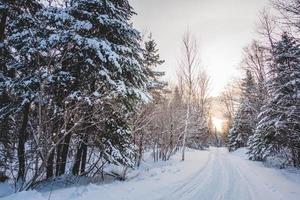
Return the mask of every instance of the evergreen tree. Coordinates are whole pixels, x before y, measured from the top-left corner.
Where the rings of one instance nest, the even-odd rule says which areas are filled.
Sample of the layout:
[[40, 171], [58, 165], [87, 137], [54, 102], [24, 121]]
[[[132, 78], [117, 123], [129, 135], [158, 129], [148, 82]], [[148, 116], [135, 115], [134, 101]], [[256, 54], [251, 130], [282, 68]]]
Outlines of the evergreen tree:
[[[29, 179], [28, 185], [19, 189], [26, 189], [37, 181], [65, 174], [67, 170], [67, 162], [71, 161], [73, 165], [73, 175], [86, 174], [87, 154], [98, 152], [102, 158], [88, 166], [92, 169], [100, 162], [132, 166], [133, 146], [130, 139], [132, 135], [129, 118], [136, 107], [137, 103], [148, 98], [148, 87], [152, 78], [143, 58], [143, 52], [140, 42], [140, 33], [134, 29], [129, 20], [134, 13], [128, 1], [100, 0], [91, 1], [85, 0], [69, 0], [65, 7], [44, 7], [36, 1], [32, 0], [28, 1], [4, 1], [0, 6], [1, 23], [0, 32], [1, 67], [0, 76], [0, 98], [1, 104], [0, 113], [1, 155], [8, 159], [5, 149], [13, 150], [17, 145], [18, 171], [17, 180], [22, 183]], [[10, 140], [17, 143], [7, 147], [9, 135], [16, 136]], [[13, 119], [15, 127], [10, 127], [9, 119]], [[26, 173], [33, 175], [26, 178]], [[3, 37], [6, 32], [8, 37]], [[30, 122], [30, 133], [28, 126]]]
[[300, 55], [300, 45], [294, 38], [285, 33], [284, 33], [280, 41], [275, 46], [273, 62], [271, 66], [270, 93], [270, 97], [267, 103], [263, 108], [259, 116], [259, 122], [255, 134], [251, 139], [249, 143], [250, 145], [250, 159], [257, 160], [264, 160], [269, 156], [280, 155], [289, 156], [285, 158], [287, 159], [291, 158], [293, 165], [298, 166], [300, 165], [300, 108], [299, 90], [300, 86], [300, 63], [299, 59]]
[[[68, 109], [79, 103], [82, 108], [76, 112], [84, 119], [79, 126], [81, 131], [73, 131], [66, 134], [58, 134], [61, 142], [57, 149], [56, 175], [61, 175], [65, 173], [66, 163], [69, 155], [71, 138], [75, 139], [77, 148], [73, 162], [73, 174], [77, 175], [79, 171], [84, 172], [86, 156], [89, 147], [94, 147], [101, 152], [103, 159], [110, 163], [132, 165], [132, 153], [131, 136], [128, 118], [138, 102], [142, 99], [147, 98], [148, 73], [143, 63], [139, 32], [133, 28], [129, 21], [134, 12], [127, 1], [111, 1], [101, 0], [97, 1], [77, 0], [72, 0], [66, 9], [52, 8], [43, 14], [46, 19], [50, 19], [48, 27], [54, 28], [57, 32], [50, 34], [49, 38], [59, 53], [56, 65], [53, 65], [53, 72], [49, 86], [56, 98], [57, 105], [61, 105], [62, 113], [67, 113], [66, 104]], [[73, 127], [77, 122], [71, 120], [68, 126]]]
[[[72, 54], [68, 59], [71, 66], [67, 66], [82, 88], [81, 91], [87, 91], [86, 95], [98, 93], [102, 97], [97, 100], [105, 101], [104, 105], [94, 105], [95, 107], [102, 106], [107, 114], [111, 113], [104, 125], [105, 129], [103, 131], [105, 134], [98, 139], [101, 141], [100, 150], [104, 152], [105, 157], [108, 161], [127, 165], [132, 165], [132, 148], [130, 145], [131, 136], [128, 121], [128, 113], [132, 112], [136, 104], [141, 98], [145, 97], [146, 87], [148, 80], [147, 73], [143, 63], [142, 55], [142, 50], [140, 47], [140, 34], [132, 26], [129, 21], [134, 12], [129, 4], [127, 0], [117, 1], [99, 1], [73, 0], [71, 4], [70, 13], [75, 19], [74, 27], [76, 32], [74, 38], [75, 52], [77, 48], [81, 50], [79, 54]], [[74, 73], [70, 70], [76, 70]]]
[[232, 151], [237, 149], [238, 148], [247, 146], [247, 142], [250, 136], [253, 135], [253, 132], [255, 128], [256, 108], [255, 103], [256, 95], [256, 91], [255, 82], [252, 75], [250, 71], [246, 71], [246, 78], [243, 80], [241, 90], [242, 90], [241, 99], [240, 105], [235, 115], [233, 120], [233, 124], [229, 133], [229, 149]]
[[164, 63], [164, 60], [161, 60], [158, 52], [157, 45], [153, 38], [151, 33], [148, 38], [148, 41], [145, 42], [144, 48], [145, 48], [143, 53], [144, 63], [147, 68], [148, 72], [148, 74], [151, 80], [149, 83], [148, 88], [154, 92], [155, 88], [157, 90], [163, 89], [162, 88], [167, 85], [158, 79], [166, 74], [163, 72], [156, 71], [156, 68]]
[[[1, 68], [5, 80], [4, 84], [1, 84], [1, 97], [5, 96], [9, 98], [10, 105], [8, 106], [9, 110], [1, 109], [1, 115], [2, 115], [4, 110], [4, 118], [5, 120], [5, 112], [10, 117], [19, 122], [14, 131], [18, 132], [17, 137], [18, 173], [17, 178], [19, 183], [23, 183], [25, 179], [25, 168], [26, 156], [25, 144], [28, 138], [28, 124], [30, 112], [30, 105], [36, 98], [40, 78], [38, 58], [39, 57], [38, 42], [38, 22], [34, 16], [42, 7], [36, 0], [24, 1], [12, 1], [8, 0], [3, 2], [4, 5], [7, 9], [7, 21], [6, 26], [1, 30], [5, 30], [6, 36], [4, 40], [5, 51], [7, 60], [1, 58], [1, 62], [4, 62]], [[12, 130], [8, 127], [7, 132]], [[8, 123], [4, 121], [0, 124]], [[10, 115], [14, 112], [14, 116]]]
[[9, 161], [12, 157], [10, 150], [11, 143], [11, 139], [9, 131], [11, 122], [10, 117], [10, 111], [12, 106], [9, 95], [7, 90], [7, 86], [12, 76], [8, 67], [8, 63], [12, 58], [8, 49], [5, 43], [5, 32], [7, 23], [8, 11], [8, 7], [1, 3], [0, 4], [0, 61], [0, 106], [1, 104], [0, 113], [0, 172], [5, 173], [8, 166]]
[[[144, 148], [148, 148], [146, 147], [149, 146], [149, 142], [144, 141], [147, 140], [152, 140], [151, 136], [148, 134], [152, 132], [148, 130], [151, 125], [156, 122], [152, 122], [153, 117], [148, 117], [155, 113], [159, 109], [157, 104], [160, 104], [165, 100], [163, 96], [165, 92], [165, 88], [166, 84], [159, 79], [164, 76], [164, 72], [160, 72], [155, 69], [163, 64], [165, 60], [161, 60], [158, 50], [157, 45], [152, 37], [151, 33], [148, 38], [144, 43], [143, 52], [143, 63], [146, 69], [147, 75], [149, 78], [149, 82], [147, 83], [147, 87], [153, 99], [149, 102], [140, 102], [137, 107], [139, 107], [133, 115], [133, 128], [140, 131], [135, 131], [134, 139], [134, 143], [137, 143], [138, 149], [136, 163], [138, 167], [140, 165], [143, 154]], [[138, 118], [144, 118], [142, 120]], [[144, 127], [145, 128], [139, 128]]]

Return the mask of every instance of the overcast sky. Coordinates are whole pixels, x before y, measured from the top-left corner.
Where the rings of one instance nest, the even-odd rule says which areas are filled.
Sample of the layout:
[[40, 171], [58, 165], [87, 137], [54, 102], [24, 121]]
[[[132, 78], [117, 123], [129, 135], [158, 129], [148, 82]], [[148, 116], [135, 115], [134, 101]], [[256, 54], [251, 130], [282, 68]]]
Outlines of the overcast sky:
[[172, 82], [176, 82], [176, 72], [180, 55], [181, 41], [182, 36], [188, 28], [199, 41], [201, 57], [203, 65], [205, 65], [212, 78], [212, 95], [218, 95], [226, 84], [237, 74], [237, 69], [242, 57], [242, 48], [251, 42], [256, 36], [255, 28], [257, 25], [260, 11], [269, 4], [268, 0], [130, 0], [131, 4], [134, 8], [138, 15], [133, 18], [134, 25], [141, 31], [151, 31], [155, 40], [157, 41], [161, 56], [166, 61], [162, 68], [162, 70], [167, 72], [166, 79]]

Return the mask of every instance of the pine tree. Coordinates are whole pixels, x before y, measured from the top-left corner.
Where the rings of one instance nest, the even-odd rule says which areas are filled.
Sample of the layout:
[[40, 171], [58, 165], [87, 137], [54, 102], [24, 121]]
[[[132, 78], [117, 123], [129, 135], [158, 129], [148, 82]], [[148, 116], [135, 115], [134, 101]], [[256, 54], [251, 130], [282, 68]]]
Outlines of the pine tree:
[[157, 67], [158, 67], [164, 63], [164, 60], [161, 60], [158, 49], [156, 43], [152, 37], [151, 33], [144, 43], [143, 50], [143, 63], [145, 67], [147, 72], [147, 76], [149, 77], [149, 81], [147, 85], [147, 89], [149, 90], [152, 97], [151, 102], [139, 102], [137, 111], [133, 114], [133, 123], [134, 129], [137, 129], [139, 131], [135, 131], [134, 142], [137, 143], [138, 149], [136, 163], [138, 167], [141, 162], [142, 157], [145, 146], [150, 144], [149, 143], [145, 144], [146, 140], [152, 137], [146, 134], [152, 132], [147, 130], [153, 119], [152, 115], [158, 110], [158, 105], [164, 100], [163, 96], [165, 92], [165, 88], [166, 84], [159, 79], [164, 76], [164, 72], [157, 71]]
[[229, 133], [229, 149], [232, 151], [237, 149], [238, 148], [247, 146], [247, 142], [249, 138], [253, 133], [255, 127], [255, 123], [256, 113], [257, 113], [255, 103], [256, 103], [255, 98], [256, 100], [256, 89], [255, 82], [252, 75], [250, 71], [246, 71], [246, 77], [243, 81], [241, 91], [242, 89], [241, 100], [240, 105], [235, 115], [233, 120], [233, 124]]
[[[6, 37], [4, 41], [7, 56], [9, 59], [3, 59], [5, 64], [0, 67], [6, 78], [5, 86], [1, 85], [1, 90], [4, 91], [9, 98], [10, 103], [9, 110], [3, 110], [7, 113], [14, 113], [14, 116], [10, 116], [16, 120], [20, 119], [17, 127], [18, 131], [17, 137], [18, 173], [17, 178], [21, 186], [25, 179], [25, 168], [26, 156], [25, 144], [27, 141], [29, 135], [27, 130], [30, 112], [30, 103], [34, 101], [38, 91], [40, 74], [38, 72], [39, 67], [37, 57], [39, 57], [37, 36], [38, 32], [38, 23], [34, 16], [42, 7], [36, 0], [24, 1], [10, 1], [8, 0], [3, 2], [5, 7], [7, 8], [7, 22], [5, 27]], [[12, 58], [18, 58], [16, 59], [10, 59]]]
[[[103, 158], [111, 163], [128, 165], [132, 165], [132, 152], [130, 128], [128, 122], [128, 118], [139, 100], [146, 97], [146, 87], [148, 83], [147, 71], [143, 63], [142, 54], [142, 50], [140, 46], [140, 34], [132, 26], [129, 21], [134, 12], [127, 1], [101, 1], [73, 0], [70, 5], [68, 13], [72, 19], [69, 33], [71, 36], [68, 42], [72, 44], [71, 48], [66, 53], [62, 68], [70, 74], [72, 78], [69, 97], [77, 99], [87, 100], [88, 109], [93, 110], [97, 109], [101, 117], [104, 113], [106, 117], [98, 119], [93, 117], [88, 124], [93, 127], [89, 129], [89, 135], [83, 132], [79, 134], [88, 137], [87, 143], [96, 147], [99, 151], [103, 152]], [[65, 163], [69, 139], [64, 145], [66, 150], [62, 155]], [[92, 124], [103, 124], [100, 135], [98, 128]], [[90, 141], [91, 133], [97, 140]], [[81, 150], [77, 148], [77, 153]], [[77, 170], [74, 169], [75, 175]]]
[[165, 61], [160, 59], [160, 56], [158, 52], [157, 45], [153, 38], [152, 39], [152, 34], [150, 34], [147, 41], [145, 42], [143, 55], [144, 63], [147, 68], [148, 72], [148, 74], [151, 80], [149, 83], [148, 88], [154, 92], [155, 93], [159, 92], [164, 87], [167, 85], [159, 80], [162, 76], [166, 75], [164, 74], [166, 73], [157, 71], [156, 68], [164, 63]]
[[271, 78], [269, 82], [270, 90], [270, 97], [267, 103], [263, 108], [259, 116], [259, 122], [255, 134], [251, 139], [249, 143], [250, 145], [250, 159], [257, 160], [265, 160], [267, 157], [277, 155], [288, 155], [287, 160], [291, 160], [293, 165], [298, 166], [300, 165], [300, 115], [300, 101], [299, 97], [300, 79], [300, 63], [299, 59], [300, 53], [300, 45], [294, 38], [285, 33], [284, 33], [280, 41], [275, 45], [274, 58], [271, 68]]
[[11, 151], [11, 138], [9, 132], [11, 128], [10, 112], [12, 105], [11, 100], [9, 96], [7, 87], [12, 77], [11, 71], [8, 68], [8, 64], [12, 59], [12, 58], [5, 42], [5, 32], [7, 24], [8, 12], [8, 7], [1, 3], [0, 4], [0, 61], [0, 106], [1, 104], [0, 113], [0, 173], [1, 171], [4, 175], [8, 167], [8, 164], [12, 158]]
[[[0, 112], [0, 136], [15, 134], [18, 148], [18, 179], [20, 183], [26, 182], [26, 173], [34, 174], [28, 185], [19, 189], [26, 189], [37, 181], [66, 173], [67, 161], [73, 161], [73, 175], [86, 174], [87, 152], [100, 153], [101, 161], [121, 165], [131, 166], [133, 154], [132, 136], [129, 118], [136, 107], [137, 103], [148, 98], [148, 87], [151, 78], [148, 69], [144, 64], [143, 51], [140, 42], [140, 33], [132, 27], [130, 19], [134, 13], [128, 1], [100, 0], [91, 1], [85, 0], [73, 0], [68, 2], [65, 7], [44, 7], [35, 0], [26, 1], [4, 1], [4, 7], [1, 3], [0, 47], [1, 51], [0, 94], [1, 107]], [[8, 7], [8, 22], [3, 24], [2, 9]], [[13, 118], [16, 127], [8, 127], [7, 120]], [[8, 143], [2, 137], [0, 147]], [[3, 41], [3, 26], [7, 35]], [[97, 165], [98, 161], [91, 164], [91, 168]], [[30, 166], [26, 167], [24, 162], [29, 162]], [[28, 128], [29, 121], [31, 125], [29, 133]]]

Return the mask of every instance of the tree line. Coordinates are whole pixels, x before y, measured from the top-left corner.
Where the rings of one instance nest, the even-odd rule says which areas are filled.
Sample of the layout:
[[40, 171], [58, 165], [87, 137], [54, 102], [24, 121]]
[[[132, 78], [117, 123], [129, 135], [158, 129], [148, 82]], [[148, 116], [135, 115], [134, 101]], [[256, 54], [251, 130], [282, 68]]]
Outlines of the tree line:
[[[230, 127], [228, 139], [228, 144], [231, 151], [241, 147], [249, 147], [248, 155], [250, 159], [262, 161], [274, 156], [282, 159], [282, 166], [289, 165], [300, 166], [300, 77], [300, 56], [299, 27], [300, 5], [299, 1], [294, 0], [284, 1], [280, 0], [273, 2], [273, 13], [280, 13], [280, 15], [273, 16], [266, 11], [262, 12], [261, 17], [261, 25], [258, 31], [262, 39], [255, 41], [248, 47], [244, 51], [244, 60], [242, 63], [242, 68], [245, 73], [245, 78], [241, 80], [238, 88], [238, 92], [240, 97], [237, 101], [232, 95], [223, 95], [226, 105], [230, 105], [228, 111], [229, 115]], [[233, 94], [229, 89], [225, 94]]]
[[196, 42], [187, 33], [183, 40], [183, 57], [180, 67], [179, 83], [173, 87], [168, 86], [159, 79], [165, 74], [156, 70], [164, 61], [160, 58], [157, 46], [151, 35], [144, 40], [130, 21], [135, 12], [127, 0], [80, 0], [48, 1], [28, 0], [24, 1], [4, 0], [0, 4], [0, 153], [0, 169], [2, 178], [8, 178], [14, 182], [17, 191], [29, 189], [35, 187], [43, 181], [66, 175], [95, 177], [102, 176], [107, 165], [123, 166], [126, 168], [140, 166], [145, 151], [152, 151], [153, 160], [167, 160], [177, 151], [181, 150], [184, 161], [185, 146], [193, 148], [203, 148], [211, 142], [211, 132], [209, 126], [209, 77], [199, 66]]

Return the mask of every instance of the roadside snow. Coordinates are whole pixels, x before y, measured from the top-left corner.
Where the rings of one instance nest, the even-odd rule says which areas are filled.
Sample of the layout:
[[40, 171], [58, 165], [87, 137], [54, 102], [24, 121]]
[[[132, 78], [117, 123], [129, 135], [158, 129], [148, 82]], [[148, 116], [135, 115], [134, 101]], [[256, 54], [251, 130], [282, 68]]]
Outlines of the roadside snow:
[[276, 200], [274, 199], [287, 200], [300, 200], [300, 170], [293, 168], [280, 169], [269, 166], [261, 162], [256, 162], [247, 160], [247, 155], [244, 154], [248, 151], [244, 148], [232, 153], [231, 160], [247, 181], [256, 199], [269, 199]]
[[230, 154], [237, 156], [238, 156], [245, 159], [249, 159], [248, 158], [247, 154], [248, 150], [247, 148], [240, 148]]
[[184, 180], [192, 177], [205, 165], [208, 160], [209, 155], [209, 151], [203, 151], [187, 150], [186, 160], [182, 163], [180, 153], [179, 153], [172, 157], [170, 161], [165, 162], [161, 161], [156, 163], [149, 157], [143, 164], [139, 170], [134, 171], [129, 174], [129, 180], [122, 182], [117, 181], [109, 184], [100, 184], [102, 185], [91, 184], [84, 186], [65, 188], [58, 190], [54, 190], [52, 192], [43, 192], [41, 193], [36, 191], [22, 192], [3, 198], [6, 200], [48, 200], [50, 195], [50, 199], [57, 200], [109, 200], [133, 200], [137, 199], [150, 200], [157, 199], [167, 195]]
[[288, 170], [282, 170], [265, 167], [262, 163], [249, 161], [245, 155], [246, 149], [241, 149], [230, 154], [226, 148], [211, 148], [207, 151], [195, 151], [189, 150], [187, 153], [186, 161], [180, 162], [180, 153], [174, 156], [170, 161], [154, 163], [149, 157], [139, 170], [131, 172], [127, 181], [121, 182], [116, 181], [112, 183], [99, 185], [93, 184], [82, 186], [73, 187], [44, 192], [31, 191], [14, 194], [3, 199], [6, 200], [99, 200], [223, 200], [283, 200], [300, 200], [300, 171], [294, 168], [294, 171]]
[[0, 183], [0, 198], [8, 195], [13, 194], [14, 190], [12, 189], [8, 183]]

